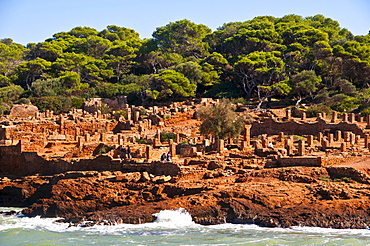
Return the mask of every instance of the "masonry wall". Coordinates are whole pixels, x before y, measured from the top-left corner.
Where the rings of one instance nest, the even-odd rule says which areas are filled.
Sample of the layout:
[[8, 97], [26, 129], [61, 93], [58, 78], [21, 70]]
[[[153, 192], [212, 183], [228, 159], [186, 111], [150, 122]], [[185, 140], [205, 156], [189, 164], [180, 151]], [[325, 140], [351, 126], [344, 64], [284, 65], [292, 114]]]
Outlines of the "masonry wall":
[[254, 136], [263, 135], [261, 134], [278, 135], [280, 131], [290, 135], [317, 135], [318, 133], [328, 129], [333, 131], [337, 130], [354, 132], [354, 134], [364, 136], [363, 130], [355, 123], [341, 122], [337, 124], [328, 123], [323, 120], [318, 121], [313, 123], [303, 122], [293, 120], [284, 122], [275, 121], [277, 120], [271, 118], [267, 118], [262, 122], [256, 122], [252, 123], [251, 131], [251, 135]]

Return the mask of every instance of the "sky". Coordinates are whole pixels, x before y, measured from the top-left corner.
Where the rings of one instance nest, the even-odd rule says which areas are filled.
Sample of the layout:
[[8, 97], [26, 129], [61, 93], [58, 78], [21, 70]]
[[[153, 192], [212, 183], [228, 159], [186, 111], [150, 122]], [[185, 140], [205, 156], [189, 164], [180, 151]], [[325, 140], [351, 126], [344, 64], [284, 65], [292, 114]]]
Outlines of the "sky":
[[285, 15], [294, 14], [306, 17], [320, 14], [339, 22], [342, 28], [346, 28], [355, 35], [365, 35], [369, 33], [370, 27], [370, 0], [156, 0], [31, 0], [0, 0], [0, 39], [11, 38], [14, 42], [25, 45], [44, 41], [56, 33], [68, 31], [77, 26], [94, 28], [99, 31], [104, 30], [109, 24], [133, 29], [140, 34], [140, 38], [151, 38], [152, 33], [158, 28], [179, 20], [187, 19], [197, 24], [203, 24], [214, 30], [221, 26], [225, 23], [250, 20], [257, 16], [266, 16], [282, 17]]

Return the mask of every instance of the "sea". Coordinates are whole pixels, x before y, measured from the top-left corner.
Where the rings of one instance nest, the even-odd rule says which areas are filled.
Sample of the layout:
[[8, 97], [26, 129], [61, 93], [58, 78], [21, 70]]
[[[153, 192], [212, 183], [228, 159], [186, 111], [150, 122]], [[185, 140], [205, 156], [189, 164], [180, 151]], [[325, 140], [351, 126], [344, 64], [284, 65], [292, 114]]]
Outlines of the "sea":
[[305, 245], [370, 245], [370, 230], [317, 228], [311, 227], [271, 228], [265, 228], [250, 224], [226, 224], [207, 226], [200, 225], [193, 222], [190, 215], [183, 209], [175, 210], [165, 210], [155, 214], [156, 220], [152, 223], [141, 224], [137, 225], [125, 224], [111, 225], [113, 226], [97, 225], [88, 227], [83, 225], [77, 227], [64, 223], [57, 222], [58, 218], [42, 218], [38, 217], [30, 218], [21, 215], [22, 208], [0, 207], [0, 211], [17, 211], [18, 213], [10, 216], [0, 215], [0, 245], [71, 245], [75, 246], [80, 245], [182, 245]]

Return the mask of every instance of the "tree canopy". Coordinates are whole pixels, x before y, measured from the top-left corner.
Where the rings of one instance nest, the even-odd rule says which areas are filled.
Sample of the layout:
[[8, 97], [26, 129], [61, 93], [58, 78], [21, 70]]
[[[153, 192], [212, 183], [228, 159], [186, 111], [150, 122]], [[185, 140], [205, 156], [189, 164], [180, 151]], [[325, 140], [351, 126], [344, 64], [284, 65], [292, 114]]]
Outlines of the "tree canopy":
[[[31, 99], [44, 97], [57, 97], [86, 99], [90, 97], [127, 95], [132, 102], [155, 104], [192, 97], [244, 97], [249, 103], [257, 102], [259, 108], [266, 99], [276, 98], [294, 102], [321, 103], [337, 109], [348, 111], [356, 110], [360, 111], [369, 107], [368, 93], [370, 84], [370, 35], [355, 36], [336, 21], [321, 15], [303, 17], [296, 15], [289, 15], [279, 18], [268, 16], [260, 16], [248, 21], [226, 23], [214, 31], [202, 24], [197, 24], [186, 19], [172, 22], [155, 30], [150, 39], [141, 39], [138, 33], [133, 29], [111, 25], [100, 31], [90, 27], [78, 26], [69, 31], [56, 33], [51, 38], [39, 43], [30, 43], [25, 47], [8, 38], [0, 40], [0, 87], [7, 91], [16, 91], [16, 95], [2, 101], [10, 105], [22, 98]], [[47, 99], [49, 104], [58, 100]], [[352, 101], [344, 106], [340, 102]], [[338, 100], [338, 93], [343, 100]]]

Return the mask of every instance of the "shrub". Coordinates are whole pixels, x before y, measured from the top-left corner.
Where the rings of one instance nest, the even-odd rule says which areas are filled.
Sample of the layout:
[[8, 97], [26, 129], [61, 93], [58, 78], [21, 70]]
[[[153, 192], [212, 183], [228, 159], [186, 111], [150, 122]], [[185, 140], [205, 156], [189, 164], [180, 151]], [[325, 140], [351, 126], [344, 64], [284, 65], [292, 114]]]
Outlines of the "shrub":
[[316, 117], [318, 113], [323, 113], [330, 114], [332, 110], [328, 106], [324, 105], [312, 105], [306, 109], [306, 113], [308, 117]]
[[174, 133], [161, 132], [160, 135], [162, 143], [163, 142], [168, 142], [170, 138], [171, 139], [174, 141], [176, 140], [176, 134]]

